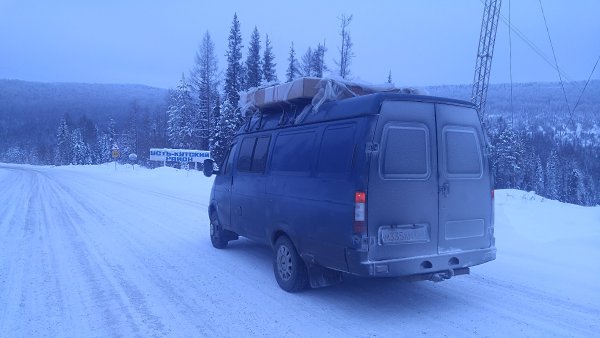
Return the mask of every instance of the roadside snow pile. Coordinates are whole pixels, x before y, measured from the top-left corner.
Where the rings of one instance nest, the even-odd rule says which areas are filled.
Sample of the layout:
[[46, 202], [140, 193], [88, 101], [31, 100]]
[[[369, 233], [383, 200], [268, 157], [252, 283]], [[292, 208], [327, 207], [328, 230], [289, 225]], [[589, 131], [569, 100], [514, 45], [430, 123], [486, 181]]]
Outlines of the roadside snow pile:
[[533, 193], [516, 190], [497, 190], [495, 194], [495, 223], [496, 245], [498, 249], [497, 261], [474, 268], [475, 272], [479, 271], [554, 294], [560, 294], [569, 299], [600, 306], [600, 206], [586, 207], [558, 202], [544, 198]]
[[[530, 192], [526, 192], [518, 190], [497, 190], [496, 195], [496, 206], [501, 212], [496, 214], [496, 223], [508, 225], [511, 231], [524, 240], [545, 243], [560, 241], [596, 238], [600, 237], [600, 207], [586, 207], [563, 203], [545, 198]], [[502, 212], [508, 209], [510, 213]]]

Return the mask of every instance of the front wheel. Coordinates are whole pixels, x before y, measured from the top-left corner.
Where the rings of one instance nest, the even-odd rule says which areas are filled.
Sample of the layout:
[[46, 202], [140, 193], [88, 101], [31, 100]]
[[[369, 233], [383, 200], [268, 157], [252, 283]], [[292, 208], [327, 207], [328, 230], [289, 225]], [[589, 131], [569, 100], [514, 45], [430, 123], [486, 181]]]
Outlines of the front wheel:
[[308, 274], [306, 266], [301, 258], [298, 254], [291, 240], [285, 236], [280, 236], [275, 243], [274, 260], [273, 264], [275, 277], [280, 287], [287, 292], [295, 292], [300, 291], [308, 286]]

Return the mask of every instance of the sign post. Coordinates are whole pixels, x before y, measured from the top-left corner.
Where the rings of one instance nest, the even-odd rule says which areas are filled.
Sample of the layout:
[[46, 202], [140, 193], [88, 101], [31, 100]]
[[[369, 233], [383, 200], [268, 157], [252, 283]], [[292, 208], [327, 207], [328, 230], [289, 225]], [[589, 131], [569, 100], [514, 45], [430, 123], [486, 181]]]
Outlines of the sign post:
[[120, 157], [120, 151], [118, 145], [115, 143], [114, 143], [111, 150], [111, 155], [114, 160], [115, 166], [115, 172], [117, 167], [116, 159]]

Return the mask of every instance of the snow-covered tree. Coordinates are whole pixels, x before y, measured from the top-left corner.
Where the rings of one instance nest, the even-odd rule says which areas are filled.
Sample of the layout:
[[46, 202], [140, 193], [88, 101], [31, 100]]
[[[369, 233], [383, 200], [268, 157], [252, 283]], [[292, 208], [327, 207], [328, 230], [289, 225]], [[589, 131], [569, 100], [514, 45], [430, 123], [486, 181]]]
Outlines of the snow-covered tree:
[[339, 68], [339, 75], [343, 78], [347, 78], [350, 74], [350, 67], [352, 59], [355, 56], [352, 49], [353, 45], [348, 28], [352, 20], [353, 16], [351, 15], [347, 16], [343, 14], [339, 19], [340, 21], [340, 29], [341, 45], [339, 48], [340, 55], [339, 60], [336, 60], [336, 64]]
[[71, 152], [72, 156], [71, 160], [71, 164], [80, 165], [87, 165], [92, 164], [92, 157], [90, 151], [89, 146], [84, 142], [81, 130], [80, 128], [75, 128], [71, 134], [71, 144], [72, 148]]
[[520, 164], [523, 153], [521, 140], [511, 127], [505, 127], [500, 133], [495, 145], [492, 158], [495, 171], [496, 184], [497, 184], [496, 188], [519, 188], [519, 184], [521, 184], [524, 174]]
[[274, 62], [275, 57], [272, 50], [271, 42], [269, 39], [268, 33], [265, 37], [265, 48], [263, 56], [262, 71], [262, 77], [265, 83], [270, 83], [278, 81], [275, 68], [276, 66], [275, 60]]
[[560, 199], [561, 181], [562, 173], [560, 169], [560, 162], [556, 150], [552, 150], [546, 164], [546, 190], [545, 194], [548, 198], [553, 199]]
[[535, 174], [534, 178], [533, 187], [534, 191], [538, 194], [543, 194], [545, 190], [545, 182], [544, 171], [541, 160], [539, 155], [536, 155], [535, 166]]
[[56, 136], [57, 140], [57, 147], [55, 163], [59, 165], [63, 165], [70, 164], [71, 160], [71, 136], [67, 120], [67, 116], [64, 114], [59, 123]]
[[211, 155], [217, 163], [221, 163], [229, 147], [231, 140], [237, 130], [236, 125], [236, 113], [237, 107], [232, 107], [228, 101], [225, 101], [221, 109], [220, 119], [217, 125], [213, 143], [213, 147]]
[[223, 126], [220, 124], [221, 116], [221, 101], [219, 96], [217, 94], [215, 105], [212, 111], [212, 124], [214, 127], [211, 133], [209, 141], [209, 151], [213, 154], [217, 151], [221, 151], [218, 149], [218, 145], [224, 143], [219, 141], [217, 135], [220, 135], [220, 128]]
[[167, 113], [168, 116], [167, 125], [168, 140], [170, 145], [175, 148], [188, 149], [193, 149], [197, 146], [194, 142], [194, 135], [196, 132], [192, 99], [190, 89], [183, 74], [178, 86], [172, 93], [169, 107]]
[[261, 68], [260, 45], [260, 38], [258, 30], [255, 25], [253, 32], [251, 36], [246, 63], [246, 75], [244, 85], [244, 89], [253, 88], [260, 86], [262, 78]]
[[191, 73], [191, 84], [195, 93], [195, 97], [198, 99], [196, 118], [200, 136], [200, 149], [209, 149], [209, 140], [214, 133], [215, 123], [212, 113], [218, 100], [218, 70], [217, 65], [218, 61], [216, 56], [212, 39], [208, 31], [206, 31], [201, 44], [195, 56], [195, 63]]
[[299, 77], [300, 73], [298, 67], [298, 62], [296, 58], [296, 55], [294, 47], [294, 43], [292, 42], [289, 53], [288, 58], [288, 67], [286, 73], [286, 82], [290, 82]]

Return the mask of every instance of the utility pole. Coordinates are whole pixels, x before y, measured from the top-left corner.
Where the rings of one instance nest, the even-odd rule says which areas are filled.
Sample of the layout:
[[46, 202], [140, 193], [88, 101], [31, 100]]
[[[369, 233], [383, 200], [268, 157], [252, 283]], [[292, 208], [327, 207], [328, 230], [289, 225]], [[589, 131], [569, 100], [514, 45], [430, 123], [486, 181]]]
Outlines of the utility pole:
[[471, 101], [476, 105], [481, 123], [483, 124], [485, 113], [485, 107], [487, 96], [488, 87], [494, 48], [502, 0], [485, 0], [484, 9], [481, 27], [479, 42], [472, 93]]

